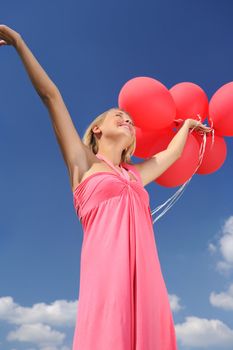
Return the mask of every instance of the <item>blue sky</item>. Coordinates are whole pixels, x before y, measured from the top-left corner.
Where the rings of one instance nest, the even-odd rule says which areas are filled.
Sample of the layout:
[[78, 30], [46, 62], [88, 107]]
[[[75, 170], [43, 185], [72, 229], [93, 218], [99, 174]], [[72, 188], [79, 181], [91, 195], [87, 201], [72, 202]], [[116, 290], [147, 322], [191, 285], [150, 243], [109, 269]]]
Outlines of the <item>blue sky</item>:
[[[189, 81], [197, 84], [204, 89], [209, 99], [220, 86], [233, 80], [233, 48], [232, 44], [233, 24], [233, 5], [230, 0], [218, 1], [213, 0], [197, 1], [122, 1], [103, 0], [97, 1], [23, 1], [6, 1], [1, 6], [1, 24], [5, 24], [19, 32], [42, 66], [60, 90], [77, 129], [81, 136], [92, 119], [110, 107], [117, 105], [119, 91], [125, 82], [136, 76], [148, 76], [157, 79], [169, 88], [181, 81]], [[68, 175], [50, 122], [48, 113], [34, 89], [14, 48], [4, 45], [0, 50], [1, 74], [0, 94], [1, 104], [0, 127], [1, 166], [0, 179], [0, 349], [9, 350], [71, 350], [79, 286], [79, 265], [82, 239], [82, 227], [75, 213]], [[209, 175], [195, 175], [178, 201], [154, 226], [157, 247], [173, 313], [179, 349], [184, 350], [200, 349], [220, 350], [233, 348], [233, 193], [232, 185], [233, 169], [233, 141], [231, 137], [226, 137], [228, 152], [226, 161], [218, 171]], [[150, 196], [151, 210], [172, 196], [178, 188], [165, 188], [153, 182], [146, 186]]]

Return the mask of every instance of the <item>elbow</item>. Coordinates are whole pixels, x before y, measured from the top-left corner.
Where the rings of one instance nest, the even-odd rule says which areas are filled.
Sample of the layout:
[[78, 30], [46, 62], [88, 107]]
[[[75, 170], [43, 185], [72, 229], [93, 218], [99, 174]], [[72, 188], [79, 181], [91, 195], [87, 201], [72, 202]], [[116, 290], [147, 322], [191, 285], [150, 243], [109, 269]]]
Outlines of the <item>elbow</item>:
[[48, 103], [52, 100], [53, 100], [58, 96], [59, 96], [60, 93], [57, 87], [52, 88], [51, 90], [43, 92], [38, 92], [38, 94], [43, 101], [44, 103]]

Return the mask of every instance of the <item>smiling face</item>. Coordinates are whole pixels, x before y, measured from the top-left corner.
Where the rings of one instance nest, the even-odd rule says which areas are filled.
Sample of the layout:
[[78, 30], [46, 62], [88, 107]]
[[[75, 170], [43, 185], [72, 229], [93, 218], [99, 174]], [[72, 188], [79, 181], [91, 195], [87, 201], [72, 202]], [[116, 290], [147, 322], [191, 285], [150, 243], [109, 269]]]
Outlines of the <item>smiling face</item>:
[[100, 126], [96, 126], [92, 129], [94, 133], [96, 133], [97, 134], [101, 132], [106, 138], [110, 137], [114, 138], [118, 138], [124, 139], [124, 143], [127, 148], [132, 142], [135, 136], [135, 128], [133, 120], [126, 112], [120, 109], [116, 108], [111, 108], [108, 112], [105, 118], [101, 124]]
[[114, 110], [110, 111], [111, 115], [111, 117], [117, 119], [117, 126], [125, 128], [125, 129], [130, 131], [131, 135], [134, 135], [135, 131], [135, 128], [133, 120], [127, 113], [119, 109], [112, 109]]

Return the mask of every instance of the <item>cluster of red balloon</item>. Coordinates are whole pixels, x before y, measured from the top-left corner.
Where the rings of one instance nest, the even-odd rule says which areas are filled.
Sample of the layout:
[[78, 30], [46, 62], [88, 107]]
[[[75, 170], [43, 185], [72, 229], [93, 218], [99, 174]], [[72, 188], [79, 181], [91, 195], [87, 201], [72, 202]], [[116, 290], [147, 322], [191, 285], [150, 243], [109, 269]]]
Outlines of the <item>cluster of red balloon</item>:
[[165, 150], [172, 139], [178, 131], [175, 121], [177, 119], [185, 119], [190, 118], [199, 120], [203, 123], [206, 117], [210, 125], [214, 131], [214, 143], [212, 143], [212, 133], [205, 133], [206, 139], [205, 148], [201, 162], [199, 157], [203, 139], [203, 136], [195, 130], [189, 133], [184, 149], [180, 158], [175, 162], [160, 176], [154, 181], [162, 186], [171, 187], [180, 186], [193, 176], [194, 173], [201, 174], [209, 174], [214, 172], [222, 166], [226, 158], [227, 150], [226, 143], [223, 136], [233, 136], [233, 82], [224, 85], [216, 91], [209, 103], [206, 93], [196, 84], [189, 82], [182, 82], [175, 85], [169, 90], [159, 81], [149, 77], [136, 77], [126, 82], [119, 93], [118, 100], [119, 107], [123, 109], [131, 115], [134, 120], [136, 131], [136, 147], [134, 155], [143, 158], [149, 158], [160, 151]]

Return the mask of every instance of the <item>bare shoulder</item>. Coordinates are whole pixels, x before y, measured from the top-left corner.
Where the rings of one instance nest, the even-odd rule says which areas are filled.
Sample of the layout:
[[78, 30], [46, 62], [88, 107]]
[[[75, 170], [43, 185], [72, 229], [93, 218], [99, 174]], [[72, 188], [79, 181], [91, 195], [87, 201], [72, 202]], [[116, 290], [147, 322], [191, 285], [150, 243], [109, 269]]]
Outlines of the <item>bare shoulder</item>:
[[77, 155], [76, 159], [73, 160], [69, 166], [69, 171], [70, 183], [72, 191], [77, 187], [85, 176], [95, 163], [99, 163], [100, 161], [91, 150], [85, 145], [83, 145], [83, 149], [82, 152]]
[[140, 164], [141, 163], [132, 163], [132, 165], [138, 170], [136, 171], [140, 171], [140, 167], [141, 169]]
[[141, 179], [142, 183], [144, 187], [154, 180], [155, 180], [155, 175], [153, 175], [153, 168], [155, 167], [154, 162], [155, 164], [155, 159], [151, 158], [146, 158], [139, 163], [135, 163], [133, 164]]

